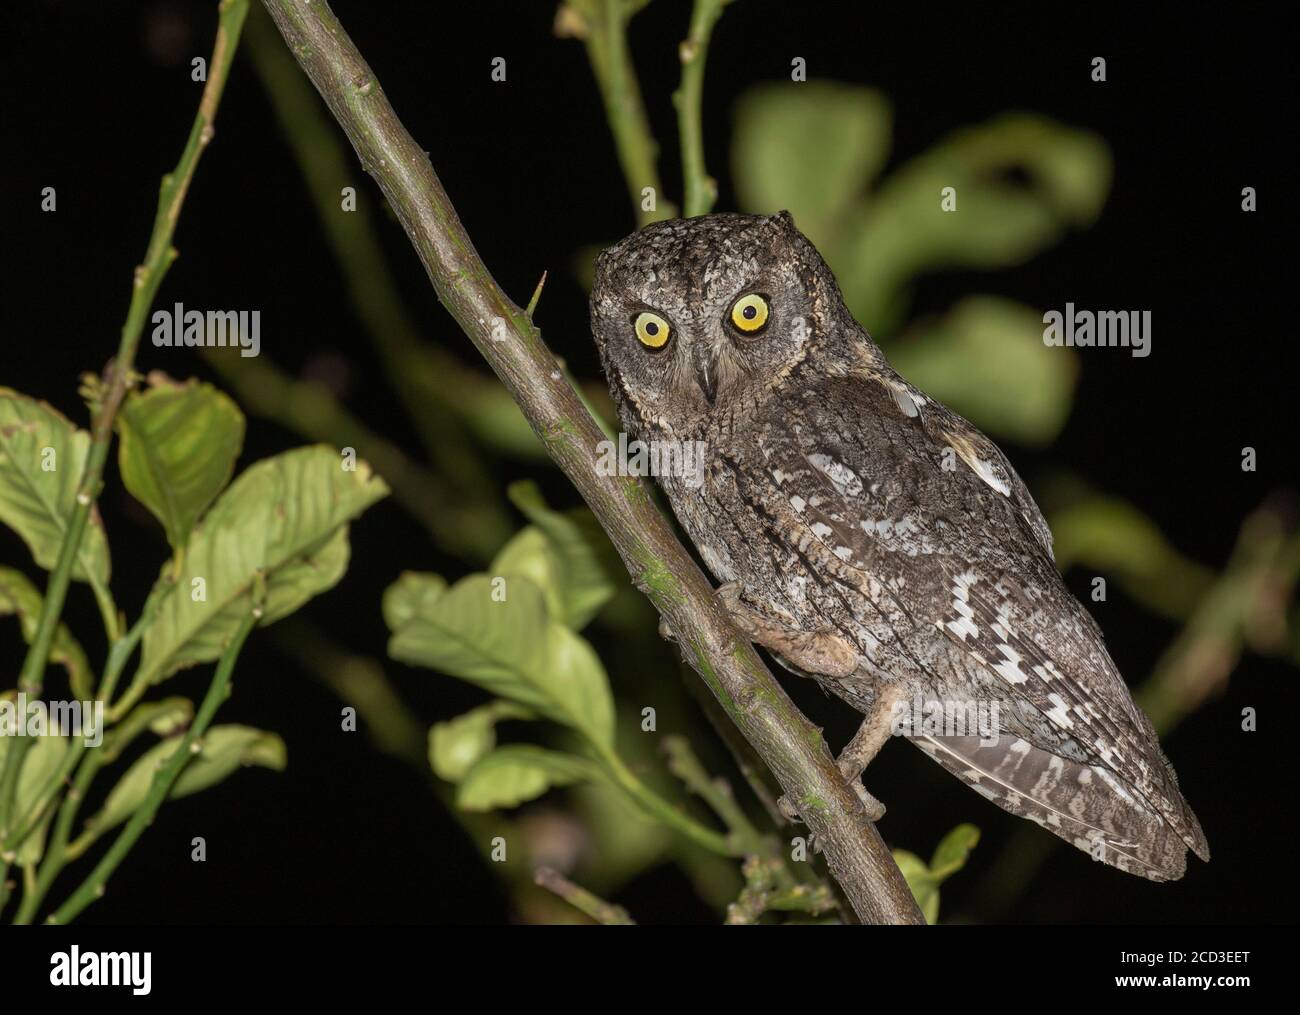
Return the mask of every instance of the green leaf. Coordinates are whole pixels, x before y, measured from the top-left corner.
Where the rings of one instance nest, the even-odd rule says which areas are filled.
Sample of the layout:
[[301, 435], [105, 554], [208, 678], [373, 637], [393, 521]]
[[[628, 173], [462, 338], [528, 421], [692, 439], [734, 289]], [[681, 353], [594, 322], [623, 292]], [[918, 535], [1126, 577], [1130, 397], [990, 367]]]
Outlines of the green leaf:
[[1047, 347], [1043, 342], [1042, 315], [1020, 303], [991, 296], [972, 296], [961, 301], [939, 322], [920, 326], [889, 346], [889, 360], [912, 383], [995, 436], [1006, 437], [1028, 446], [1044, 446], [1058, 435], [1071, 410], [1079, 363], [1073, 349]]
[[507, 589], [511, 578], [526, 578], [543, 591], [549, 617], [559, 620], [565, 616], [565, 606], [562, 595], [562, 581], [559, 571], [559, 563], [549, 541], [539, 528], [529, 525], [518, 531], [501, 549], [488, 566], [488, 573], [494, 577], [507, 578]]
[[229, 481], [243, 442], [244, 417], [233, 401], [210, 385], [192, 379], [181, 385], [156, 372], [150, 375], [151, 388], [142, 393], [132, 392], [123, 403], [116, 423], [120, 432], [119, 467], [125, 487], [163, 524], [169, 544], [177, 551], [183, 547], [195, 523]]
[[740, 202], [748, 211], [769, 214], [789, 209], [800, 229], [819, 247], [830, 241], [842, 214], [860, 198], [888, 159], [892, 126], [891, 107], [886, 97], [877, 90], [823, 81], [771, 84], [753, 88], [741, 97], [736, 107], [732, 167]]
[[916, 855], [904, 850], [894, 850], [893, 855], [928, 923], [933, 924], [938, 920], [940, 898], [939, 887], [949, 877], [964, 867], [970, 852], [978, 842], [980, 833], [974, 825], [960, 824], [947, 834], [936, 849], [928, 866]]
[[[905, 283], [916, 274], [947, 267], [993, 268], [1019, 264], [1060, 239], [1067, 227], [1089, 226], [1099, 213], [1110, 186], [1110, 155], [1103, 141], [1092, 133], [1068, 128], [1046, 118], [1016, 114], [958, 131], [890, 175], [873, 200], [854, 209], [841, 244], [825, 254], [836, 272], [851, 310], [878, 335], [891, 333], [901, 322], [906, 300]], [[945, 188], [953, 188], [956, 210], [944, 210], [941, 199]], [[1023, 174], [1026, 182], [1014, 182], [1013, 173]]]
[[976, 826], [966, 823], [957, 826], [946, 835], [933, 854], [930, 865], [931, 876], [941, 882], [964, 867], [969, 854], [978, 843], [980, 836], [979, 830]]
[[927, 922], [931, 924], [937, 923], [939, 901], [937, 888], [931, 880], [928, 867], [921, 858], [910, 852], [895, 848], [893, 856]]
[[[237, 478], [193, 531], [184, 550], [184, 567], [175, 584], [168, 580], [169, 564], [152, 595], [157, 597], [155, 618], [144, 634], [140, 670], [142, 678], [156, 683], [183, 668], [217, 659], [252, 604], [251, 591], [259, 575], [265, 576], [267, 596], [261, 626], [280, 619], [341, 580], [348, 561], [347, 523], [387, 493], [387, 486], [361, 461], [355, 471], [344, 470], [336, 450], [324, 445], [301, 448], [256, 463]], [[203, 578], [206, 599], [195, 602], [197, 578]]]
[[[168, 799], [177, 799], [206, 789], [224, 780], [240, 767], [257, 766], [282, 772], [287, 763], [287, 751], [283, 740], [274, 733], [239, 725], [212, 726], [200, 740], [201, 750], [184, 768], [169, 792]], [[180, 743], [176, 740], [167, 740], [155, 746], [136, 760], [113, 788], [99, 813], [90, 822], [101, 833], [124, 821], [142, 805], [155, 775], [174, 754]]]
[[[14, 811], [20, 820], [24, 820], [51, 778], [57, 773], [68, 748], [67, 738], [55, 735], [37, 735], [24, 756], [16, 791]], [[53, 806], [19, 846], [15, 862], [21, 865], [36, 863], [43, 854], [47, 828], [57, 809]], [[0, 735], [0, 772], [4, 769], [7, 754], [12, 737]]]
[[465, 713], [449, 721], [435, 724], [429, 731], [429, 758], [432, 769], [439, 777], [451, 782], [459, 782], [476, 762], [496, 747], [495, 724], [503, 719], [531, 719], [537, 716], [531, 711], [508, 701], [496, 701]]
[[[0, 521], [15, 530], [29, 548], [36, 563], [47, 571], [54, 567], [68, 525], [91, 442], [90, 434], [77, 428], [51, 406], [0, 387]], [[110, 568], [108, 545], [97, 509], [92, 511], [71, 569], [73, 579], [107, 586]]]
[[552, 573], [556, 582], [561, 611], [556, 617], [572, 629], [581, 630], [614, 595], [614, 586], [588, 531], [575, 519], [549, 508], [536, 484], [532, 482], [518, 482], [510, 485], [507, 492], [511, 500], [543, 535], [553, 561]]
[[[1114, 570], [1136, 575], [1147, 581], [1157, 580], [1161, 571], [1181, 564], [1176, 551], [1155, 522], [1130, 503], [1119, 498], [1091, 494], [1052, 514], [1055, 556], [1061, 569], [1080, 563], [1105, 571]], [[1184, 569], [1197, 572], [1192, 582], [1203, 592], [1212, 578], [1203, 567], [1183, 564]], [[1190, 576], [1180, 574], [1180, 581]]]
[[510, 745], [499, 749], [480, 759], [466, 775], [459, 785], [456, 799], [458, 807], [467, 811], [486, 811], [501, 808], [510, 808], [537, 797], [551, 787], [568, 785], [595, 778], [601, 774], [599, 767], [587, 759], [530, 745]]
[[581, 732], [598, 745], [611, 746], [613, 737], [613, 706], [607, 676], [591, 646], [573, 631], [550, 619], [542, 590], [524, 576], [507, 579], [505, 601], [497, 601], [493, 579], [481, 574], [466, 577], [444, 592], [439, 588], [440, 578], [424, 576], [430, 584], [426, 595], [416, 585], [421, 576], [406, 575], [401, 593], [390, 593], [386, 617], [399, 617], [414, 604], [416, 612], [394, 629], [388, 652], [397, 661], [430, 667], [474, 683], [499, 697], [506, 698]]
[[417, 572], [403, 572], [395, 582], [385, 590], [382, 600], [382, 610], [385, 622], [393, 632], [425, 610], [431, 610], [446, 591], [448, 586], [444, 578], [436, 574]]
[[[0, 566], [0, 616], [12, 614], [18, 618], [23, 638], [29, 645], [35, 635], [42, 607], [42, 596], [35, 586], [20, 571]], [[49, 656], [50, 660], [66, 669], [74, 697], [80, 700], [90, 700], [93, 695], [93, 680], [86, 655], [65, 624], [60, 623], [56, 629]]]
[[517, 458], [530, 461], [549, 461], [546, 448], [529, 426], [518, 405], [500, 383], [491, 382], [477, 386], [459, 405], [453, 406], [476, 438], [496, 450]]
[[148, 724], [149, 731], [160, 738], [175, 736], [183, 732], [192, 722], [195, 710], [193, 703], [187, 699], [173, 698], [161, 703], [152, 714]]

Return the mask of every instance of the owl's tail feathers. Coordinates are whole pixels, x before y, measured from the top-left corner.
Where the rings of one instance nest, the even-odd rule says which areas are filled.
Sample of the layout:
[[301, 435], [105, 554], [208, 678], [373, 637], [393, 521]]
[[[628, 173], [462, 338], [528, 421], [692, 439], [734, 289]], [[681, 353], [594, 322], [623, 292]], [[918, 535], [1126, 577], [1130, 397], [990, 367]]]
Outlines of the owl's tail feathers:
[[1066, 759], [1035, 747], [1023, 739], [1002, 735], [995, 745], [983, 746], [978, 736], [912, 738], [919, 748], [977, 792], [1009, 812], [1031, 820], [1095, 858], [1124, 871], [1156, 881], [1178, 880], [1185, 873], [1187, 845], [1177, 830], [1106, 769]]
[[1204, 862], [1211, 860], [1208, 842], [1197, 817], [1180, 790], [1177, 775], [1172, 765], [1160, 750], [1158, 737], [1146, 714], [1135, 704], [1133, 710], [1137, 719], [1146, 730], [1149, 742], [1154, 748], [1165, 776], [1164, 785], [1156, 789], [1157, 795], [1155, 802], [1161, 808], [1166, 820], [1178, 831], [1184, 843]]

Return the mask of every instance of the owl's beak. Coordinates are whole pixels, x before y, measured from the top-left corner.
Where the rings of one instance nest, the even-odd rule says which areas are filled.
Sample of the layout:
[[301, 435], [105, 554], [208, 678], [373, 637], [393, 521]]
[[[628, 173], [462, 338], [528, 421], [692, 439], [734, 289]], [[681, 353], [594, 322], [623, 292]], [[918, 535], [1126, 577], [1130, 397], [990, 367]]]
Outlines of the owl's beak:
[[703, 347], [697, 351], [695, 361], [697, 381], [707, 401], [711, 406], [714, 402], [716, 394], [718, 375], [717, 365], [710, 349]]

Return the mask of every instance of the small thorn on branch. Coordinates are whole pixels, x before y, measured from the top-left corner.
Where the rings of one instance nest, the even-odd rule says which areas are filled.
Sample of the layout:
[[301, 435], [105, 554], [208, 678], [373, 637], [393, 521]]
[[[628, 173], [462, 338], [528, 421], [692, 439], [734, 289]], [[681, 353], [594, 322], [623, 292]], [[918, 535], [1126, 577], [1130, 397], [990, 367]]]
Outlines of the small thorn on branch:
[[525, 310], [526, 315], [530, 321], [533, 319], [533, 314], [542, 293], [547, 277], [547, 272], [544, 270]]

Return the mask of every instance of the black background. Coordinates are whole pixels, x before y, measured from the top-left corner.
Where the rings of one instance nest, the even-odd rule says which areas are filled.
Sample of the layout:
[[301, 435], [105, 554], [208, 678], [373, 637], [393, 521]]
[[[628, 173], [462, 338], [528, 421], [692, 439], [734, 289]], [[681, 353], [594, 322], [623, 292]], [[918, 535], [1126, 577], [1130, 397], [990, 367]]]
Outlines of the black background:
[[[921, 280], [915, 312], [939, 312], [970, 291], [997, 291], [1032, 305], [1151, 309], [1153, 355], [1085, 349], [1076, 407], [1061, 438], [1045, 452], [1006, 449], [1027, 479], [1064, 467], [1140, 505], [1185, 554], [1218, 568], [1228, 556], [1242, 517], [1296, 478], [1290, 209], [1291, 57], [1269, 6], [1181, 7], [1148, 16], [1108, 6], [803, 4], [740, 0], [726, 10], [710, 50], [704, 107], [708, 164], [723, 184], [717, 210], [735, 208], [727, 182], [730, 109], [747, 86], [787, 77], [792, 56], [805, 56], [810, 76], [877, 85], [895, 104], [894, 166], [959, 126], [1023, 108], [1101, 133], [1115, 154], [1114, 189], [1099, 223], [1013, 271], [941, 274]], [[210, 54], [216, 3], [31, 2], [0, 10], [4, 259], [0, 305], [0, 383], [43, 398], [83, 422], [75, 381], [112, 354], [155, 209], [158, 178], [175, 164], [203, 86], [190, 81], [189, 59]], [[291, 763], [281, 776], [254, 770], [164, 810], [85, 922], [505, 921], [509, 902], [418, 775], [338, 730], [338, 702], [255, 635], [221, 718], [280, 731]], [[525, 302], [543, 268], [552, 272], [537, 320], [578, 376], [599, 376], [582, 292], [569, 267], [578, 248], [622, 237], [634, 225], [583, 46], [551, 36], [552, 2], [392, 3], [340, 1], [332, 5], [433, 163], [483, 258], [514, 299]], [[415, 446], [343, 299], [336, 267], [251, 67], [239, 59], [175, 239], [182, 256], [164, 283], [158, 303], [261, 309], [263, 352], [293, 371], [330, 352], [351, 362], [349, 402], [376, 430]], [[1248, 654], [1223, 695], [1182, 725], [1166, 746], [1216, 855], [1176, 885], [1148, 885], [1060, 849], [1030, 893], [1005, 917], [1016, 921], [1287, 920], [1294, 901], [1292, 713], [1296, 671]], [[378, 597], [402, 567], [460, 573], [394, 505], [383, 504], [353, 528], [354, 561], [344, 583], [311, 606], [315, 618], [378, 657], [386, 640]], [[960, 786], [917, 781], [923, 761], [894, 750], [882, 757], [871, 788], [894, 808], [908, 813], [907, 838], [929, 843], [959, 819], [985, 826], [990, 856], [1009, 825]], [[669, 191], [680, 193], [671, 94], [690, 5], [657, 0], [633, 21], [632, 43]], [[102, 507], [113, 546], [117, 602], [134, 614], [164, 557], [164, 543], [110, 472]], [[1116, 594], [1092, 608], [1123, 671], [1145, 673], [1176, 630]], [[398, 225], [382, 220], [388, 256], [426, 335], [473, 362], [474, 351], [436, 301]], [[644, 921], [709, 918], [675, 870], [651, 872], [619, 898]], [[391, 666], [404, 693], [430, 723], [479, 699], [451, 681]], [[144, 344], [138, 366], [212, 377], [197, 356]], [[252, 419], [241, 465], [302, 441]], [[838, 705], [799, 692], [818, 722], [844, 737], [851, 723]], [[537, 474], [555, 504], [574, 501], [552, 472], [512, 465], [500, 482]], [[75, 589], [67, 616], [84, 633], [99, 628], [89, 594]], [[4, 531], [0, 559], [27, 568], [27, 550]], [[1241, 707], [1260, 708], [1260, 733], [1237, 733]], [[17, 672], [17, 637], [0, 631], [3, 666]], [[201, 694], [205, 676], [177, 676], [176, 693]], [[190, 863], [191, 836], [207, 837], [209, 862]], [[58, 188], [57, 214], [38, 211], [43, 186]], [[492, 57], [508, 58], [508, 83], [489, 82]], [[1259, 472], [1240, 471], [1242, 446], [1258, 449]], [[1244, 215], [1239, 192], [1256, 186], [1260, 211]], [[1107, 57], [1109, 81], [1090, 81], [1090, 60]], [[361, 199], [378, 203], [377, 187], [357, 169]], [[961, 909], [961, 881], [944, 896]]]

